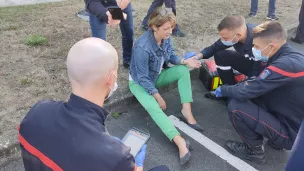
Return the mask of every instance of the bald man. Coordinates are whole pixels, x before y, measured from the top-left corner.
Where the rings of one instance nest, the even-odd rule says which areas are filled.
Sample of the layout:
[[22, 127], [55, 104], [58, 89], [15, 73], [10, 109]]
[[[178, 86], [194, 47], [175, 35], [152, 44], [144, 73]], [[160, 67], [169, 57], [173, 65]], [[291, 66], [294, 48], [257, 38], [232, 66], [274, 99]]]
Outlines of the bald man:
[[80, 41], [73, 46], [68, 53], [67, 62], [67, 68], [68, 74], [72, 87], [72, 94], [68, 102], [42, 101], [34, 105], [25, 117], [19, 127], [19, 138], [25, 169], [27, 171], [35, 171], [52, 170], [59, 171], [63, 170], [68, 171], [123, 171], [143, 170], [143, 164], [145, 157], [145, 150], [142, 150], [136, 157], [135, 162], [133, 157], [130, 153], [130, 149], [117, 140], [105, 133], [105, 120], [108, 113], [102, 108], [105, 99], [112, 95], [117, 88], [117, 82], [118, 58], [116, 50], [108, 43], [100, 39], [94, 38], [89, 38]]

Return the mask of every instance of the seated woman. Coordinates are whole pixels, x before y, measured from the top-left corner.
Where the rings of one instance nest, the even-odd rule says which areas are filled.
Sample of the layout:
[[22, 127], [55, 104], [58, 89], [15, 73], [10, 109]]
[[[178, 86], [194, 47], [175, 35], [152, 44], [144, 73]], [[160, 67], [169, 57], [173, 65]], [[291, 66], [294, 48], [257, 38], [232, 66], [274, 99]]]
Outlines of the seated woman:
[[[178, 82], [178, 88], [182, 105], [181, 115], [188, 125], [197, 130], [203, 131], [203, 128], [198, 124], [194, 118], [191, 110], [192, 94], [190, 75], [189, 70], [186, 65], [193, 68], [199, 68], [202, 64], [194, 58], [192, 58], [185, 60], [175, 55], [175, 54], [170, 36], [176, 23], [175, 15], [166, 9], [159, 8], [151, 14], [149, 22], [149, 29], [141, 36], [137, 40], [133, 48], [130, 69], [129, 87], [132, 93], [137, 99], [168, 138], [176, 144], [179, 150], [180, 164], [182, 165], [186, 163], [190, 160], [189, 143], [185, 141], [177, 130], [170, 121], [166, 114], [162, 111], [166, 109], [166, 103], [162, 97], [158, 92], [157, 88], [168, 85], [176, 81]], [[170, 68], [168, 66], [169, 63], [176, 65]]]

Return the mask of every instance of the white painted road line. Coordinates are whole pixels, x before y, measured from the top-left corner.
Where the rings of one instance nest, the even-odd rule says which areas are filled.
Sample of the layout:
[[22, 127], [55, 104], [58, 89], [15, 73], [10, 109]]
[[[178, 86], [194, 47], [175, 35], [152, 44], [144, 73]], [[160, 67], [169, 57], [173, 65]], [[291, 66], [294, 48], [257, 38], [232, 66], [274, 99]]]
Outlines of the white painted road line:
[[258, 170], [248, 164], [242, 160], [236, 157], [231, 154], [225, 149], [199, 132], [193, 129], [183, 122], [182, 122], [177, 118], [174, 116], [172, 115], [168, 117], [174, 125], [174, 126], [178, 128], [192, 138], [212, 152], [221, 158], [226, 161], [231, 165], [237, 169], [241, 171], [256, 171]]

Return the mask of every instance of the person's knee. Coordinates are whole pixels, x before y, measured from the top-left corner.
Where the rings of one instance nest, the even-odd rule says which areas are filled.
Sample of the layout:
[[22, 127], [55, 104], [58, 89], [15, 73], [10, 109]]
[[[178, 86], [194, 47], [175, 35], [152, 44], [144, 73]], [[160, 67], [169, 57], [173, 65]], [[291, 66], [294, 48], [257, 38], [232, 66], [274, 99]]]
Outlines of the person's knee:
[[124, 30], [121, 31], [123, 37], [128, 39], [132, 39], [133, 42], [134, 32], [133, 24], [132, 26], [130, 25], [129, 25], [123, 28]]
[[222, 58], [225, 57], [227, 52], [225, 51], [227, 50], [221, 50], [223, 51], [219, 51], [214, 54], [214, 60], [217, 62], [221, 62]]
[[231, 112], [237, 109], [239, 104], [239, 101], [235, 99], [230, 99], [230, 103], [229, 101], [227, 108], [228, 112]]
[[178, 65], [177, 67], [176, 65], [178, 72], [178, 74], [182, 75], [186, 74], [190, 74], [190, 72], [187, 66], [183, 65]]
[[151, 103], [147, 105], [144, 106], [144, 107], [149, 114], [155, 116], [160, 115], [158, 114], [163, 114], [163, 112], [159, 105], [158, 106], [157, 102], [155, 103]]
[[244, 106], [243, 102], [236, 99], [231, 99], [227, 107], [228, 115], [232, 115], [232, 114], [237, 116], [239, 118], [242, 116], [240, 115], [239, 114], [239, 110], [242, 106], [243, 104]]

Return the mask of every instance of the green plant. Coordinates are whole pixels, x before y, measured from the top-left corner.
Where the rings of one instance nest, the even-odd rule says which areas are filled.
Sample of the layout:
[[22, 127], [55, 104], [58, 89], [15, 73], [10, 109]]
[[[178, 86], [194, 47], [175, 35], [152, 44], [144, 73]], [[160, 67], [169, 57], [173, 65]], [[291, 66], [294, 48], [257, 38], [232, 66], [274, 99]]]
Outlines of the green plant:
[[20, 80], [20, 84], [23, 85], [27, 85], [32, 83], [33, 82], [29, 79], [27, 78], [23, 78], [21, 79]]
[[41, 35], [35, 34], [30, 34], [32, 35], [28, 35], [25, 40], [26, 41], [24, 41], [26, 45], [33, 46], [37, 46], [46, 44], [48, 41], [49, 40], [45, 37]]
[[116, 118], [116, 119], [120, 117], [121, 114], [118, 112], [114, 112], [112, 115], [112, 117]]

